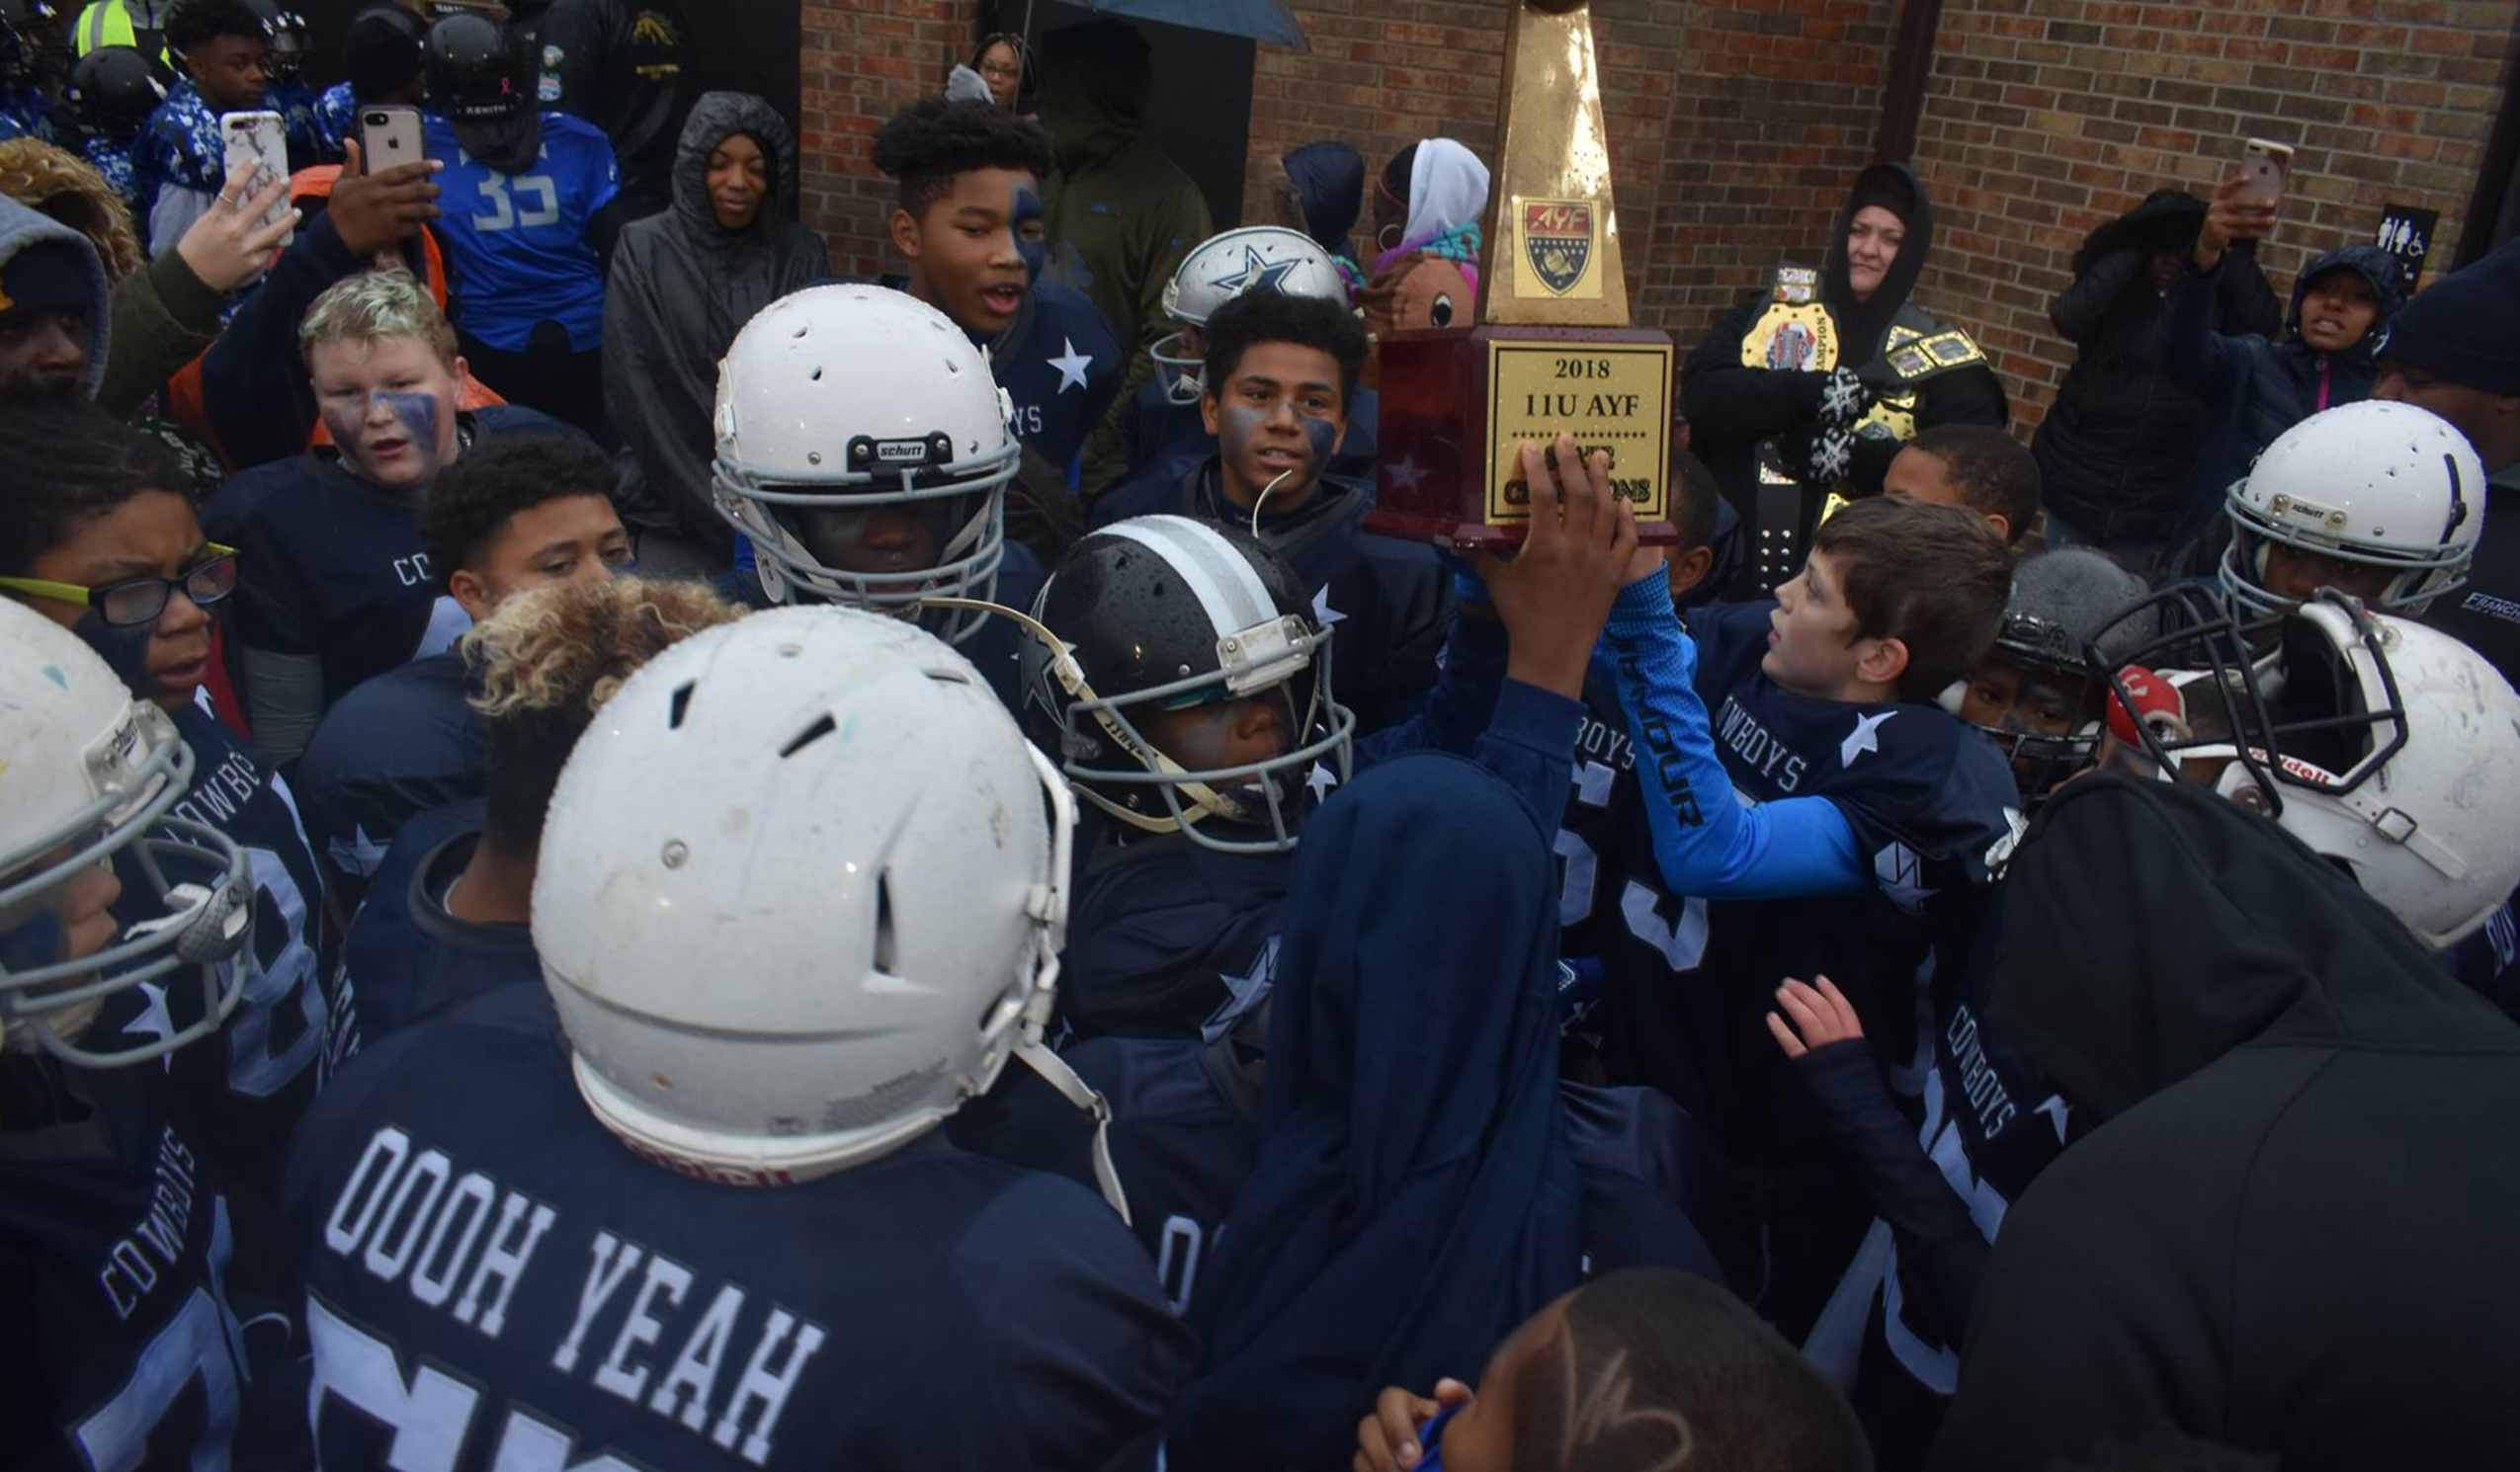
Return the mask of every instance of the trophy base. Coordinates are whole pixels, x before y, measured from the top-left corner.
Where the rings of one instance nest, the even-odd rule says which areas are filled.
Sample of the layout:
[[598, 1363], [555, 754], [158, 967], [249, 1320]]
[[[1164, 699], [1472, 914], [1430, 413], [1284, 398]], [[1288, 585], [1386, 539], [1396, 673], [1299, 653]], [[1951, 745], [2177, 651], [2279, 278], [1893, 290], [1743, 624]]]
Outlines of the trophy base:
[[1609, 449], [1616, 493], [1636, 501], [1643, 544], [1675, 545], [1679, 536], [1669, 518], [1673, 351], [1668, 335], [1651, 329], [1492, 324], [1389, 333], [1381, 339], [1378, 495], [1364, 526], [1374, 532], [1470, 550], [1505, 551], [1519, 546], [1528, 531], [1528, 491], [1520, 477], [1518, 446], [1526, 440], [1547, 446], [1563, 430], [1587, 450]]

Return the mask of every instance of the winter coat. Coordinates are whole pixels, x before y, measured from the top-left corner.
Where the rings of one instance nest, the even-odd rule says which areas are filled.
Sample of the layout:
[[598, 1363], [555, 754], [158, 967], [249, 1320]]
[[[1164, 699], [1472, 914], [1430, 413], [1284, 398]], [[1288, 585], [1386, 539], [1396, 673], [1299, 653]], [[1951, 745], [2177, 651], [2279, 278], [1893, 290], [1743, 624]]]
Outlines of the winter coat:
[[2072, 782], [2044, 809], [2015, 859], [1987, 1023], [2054, 1083], [2091, 1129], [2046, 1169], [2007, 1215], [1976, 1290], [1958, 1389], [1931, 1464], [1939, 1472], [2049, 1467], [2093, 1456], [2098, 1444], [2163, 1428], [2280, 1458], [2284, 1470], [2520, 1466], [2520, 1404], [2507, 1387], [2520, 1349], [2520, 1029], [2457, 980], [2347, 873], [2264, 818], [2197, 787], [2102, 775]]
[[[2148, 197], [2141, 206], [2092, 232], [2074, 260], [2074, 281], [2050, 306], [2051, 321], [2079, 351], [2033, 442], [2046, 508], [2087, 540], [2105, 544], [2163, 542], [2187, 502], [2199, 449], [2213, 416], [2213, 407], [2172, 377], [2164, 355], [2169, 303], [2146, 280], [2151, 252], [2191, 249], [2205, 204], [2179, 191], [2165, 190]], [[2279, 303], [2255, 260], [2253, 241], [2235, 243], [2229, 268], [2216, 274], [2220, 332], [2269, 336], [2281, 326]]]
[[[2224, 292], [2219, 277], [2235, 268], [2228, 252], [2213, 274], [2185, 268], [2173, 287], [2166, 353], [2171, 379], [2215, 407], [2215, 421], [2199, 455], [2188, 501], [2172, 532], [2173, 545], [2189, 542], [2216, 524], [2229, 486], [2244, 477], [2260, 452], [2286, 430], [2319, 410], [2365, 399], [2376, 375], [2373, 348], [2405, 295], [2397, 258], [2373, 245], [2351, 244], [2316, 257], [2295, 278], [2283, 341], [2218, 335], [2215, 309]], [[2353, 270], [2369, 283], [2382, 310], [2361, 342], [2341, 354], [2321, 354], [2299, 340], [2301, 309], [2310, 282], [2337, 266]]]
[[[749, 94], [712, 91], [697, 102], [683, 130], [674, 168], [671, 208], [624, 227], [611, 265], [604, 318], [605, 410], [636, 463], [626, 467], [621, 497], [626, 518], [642, 528], [671, 528], [683, 536], [731, 556], [732, 532], [712, 509], [713, 413], [719, 361], [742, 326], [768, 302], [830, 275], [825, 244], [817, 233], [792, 221], [798, 191], [798, 149], [789, 128], [771, 105]], [[746, 230], [730, 233], [716, 222], [704, 182], [710, 154], [737, 131], [753, 136], [771, 165], [771, 193]]]

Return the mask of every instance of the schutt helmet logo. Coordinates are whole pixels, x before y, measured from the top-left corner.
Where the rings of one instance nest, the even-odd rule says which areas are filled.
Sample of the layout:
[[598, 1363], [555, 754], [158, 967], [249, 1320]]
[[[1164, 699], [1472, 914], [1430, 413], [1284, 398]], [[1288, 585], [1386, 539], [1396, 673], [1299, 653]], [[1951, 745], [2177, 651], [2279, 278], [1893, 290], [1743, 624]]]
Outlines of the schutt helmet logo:
[[1523, 205], [1523, 243], [1526, 262], [1537, 279], [1554, 293], [1565, 294], [1583, 280], [1590, 261], [1595, 231], [1592, 203], [1581, 201], [1524, 201]]

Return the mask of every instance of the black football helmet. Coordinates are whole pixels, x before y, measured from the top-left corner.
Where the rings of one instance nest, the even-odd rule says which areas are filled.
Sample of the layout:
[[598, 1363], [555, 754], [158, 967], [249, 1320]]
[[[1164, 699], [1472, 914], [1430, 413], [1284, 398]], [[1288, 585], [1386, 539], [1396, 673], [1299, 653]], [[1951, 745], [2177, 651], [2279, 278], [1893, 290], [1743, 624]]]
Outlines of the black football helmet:
[[167, 95], [165, 72], [135, 47], [124, 45], [97, 46], [75, 64], [63, 93], [63, 101], [73, 121], [83, 129], [120, 143], [135, 138]]
[[528, 107], [531, 93], [520, 74], [519, 55], [506, 31], [498, 23], [476, 13], [451, 14], [431, 25], [421, 44], [429, 108], [449, 119], [471, 122], [496, 122], [517, 116]]
[[60, 14], [50, 0], [0, 0], [0, 83], [13, 88], [35, 85], [42, 79], [45, 59], [56, 56], [66, 47]]
[[2072, 728], [2061, 732], [2038, 730], [2023, 716], [2020, 699], [2002, 723], [1977, 725], [2008, 758], [2025, 800], [2035, 803], [2064, 777], [2090, 765], [2099, 750], [2106, 673], [2094, 663], [2113, 669], [2138, 645], [2151, 638], [2156, 624], [2133, 610], [2148, 596], [2147, 584], [2102, 554], [2085, 548], [2056, 548], [2024, 558], [2017, 566], [1990, 659], [2010, 664], [2023, 675], [2025, 691], [2036, 680], [2072, 710]]
[[[1152, 833], [1180, 833], [1203, 847], [1227, 852], [1288, 851], [1309, 807], [1349, 776], [1354, 717], [1331, 694], [1329, 633], [1312, 618], [1309, 597], [1289, 565], [1240, 529], [1177, 516], [1150, 516], [1122, 521], [1083, 536], [1061, 559], [1038, 595], [1033, 615], [1061, 647], [1033, 642], [1024, 650], [1026, 718], [1038, 743], [1051, 753], [1084, 800], [1133, 828]], [[1285, 737], [1282, 753], [1250, 764], [1210, 764], [1159, 749], [1143, 727], [1150, 713], [1231, 705], [1256, 696], [1274, 700]]]
[[245, 4], [263, 24], [272, 45], [266, 68], [271, 80], [293, 82], [299, 78], [308, 47], [306, 21], [296, 10], [279, 0], [245, 0]]

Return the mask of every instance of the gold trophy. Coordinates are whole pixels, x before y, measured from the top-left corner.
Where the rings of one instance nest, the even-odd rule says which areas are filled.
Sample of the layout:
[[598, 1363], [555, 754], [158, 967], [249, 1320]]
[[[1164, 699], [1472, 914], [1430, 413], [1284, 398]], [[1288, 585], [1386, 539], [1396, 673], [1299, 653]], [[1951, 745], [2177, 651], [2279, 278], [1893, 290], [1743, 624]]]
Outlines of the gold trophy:
[[1529, 520], [1529, 489], [1521, 474], [1518, 447], [1524, 440], [1546, 447], [1565, 431], [1586, 450], [1610, 450], [1614, 491], [1634, 502], [1642, 541], [1667, 544], [1677, 539], [1667, 510], [1675, 354], [1666, 333], [1631, 326], [1596, 58], [1585, 0], [1519, 0], [1512, 16], [1500, 95], [1502, 152], [1484, 224], [1477, 326], [1392, 332], [1380, 341], [1379, 486], [1370, 531], [1492, 551], [1520, 545]]

